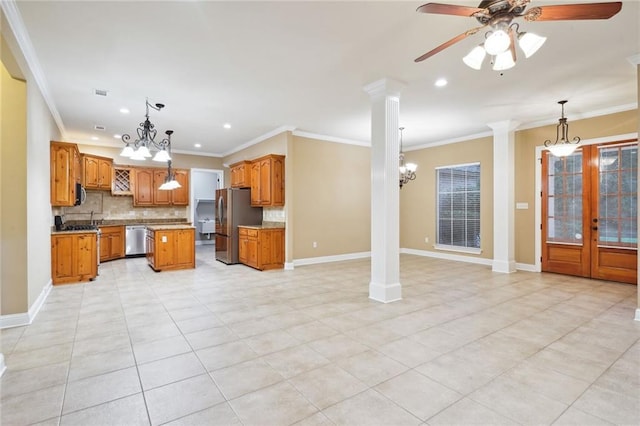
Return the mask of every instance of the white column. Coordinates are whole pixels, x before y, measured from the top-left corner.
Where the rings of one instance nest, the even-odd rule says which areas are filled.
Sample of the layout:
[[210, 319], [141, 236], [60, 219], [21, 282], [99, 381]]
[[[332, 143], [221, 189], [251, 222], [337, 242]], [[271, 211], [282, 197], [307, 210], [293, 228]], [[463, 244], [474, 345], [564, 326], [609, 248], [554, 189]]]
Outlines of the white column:
[[404, 84], [390, 79], [383, 79], [367, 85], [364, 89], [371, 97], [372, 110], [371, 115], [371, 166], [372, 170], [371, 191], [371, 280], [369, 286], [369, 297], [374, 300], [386, 303], [401, 300], [401, 285], [399, 281], [399, 129], [399, 99], [400, 91]]
[[[638, 91], [637, 96], [637, 101], [640, 101], [640, 52], [628, 58], [629, 62], [636, 68], [638, 85], [637, 88]], [[637, 296], [637, 307], [635, 313], [635, 320], [640, 322], [640, 274], [638, 275]], [[638, 257], [637, 270], [640, 271], [640, 257]], [[638, 133], [640, 136], [640, 119], [638, 122]], [[640, 158], [638, 158], [638, 166], [640, 166], [640, 162]], [[639, 178], [640, 176], [640, 167], [638, 168]], [[637, 219], [640, 226], [640, 216]], [[640, 208], [640, 198], [638, 201], [638, 205]]]
[[487, 124], [494, 132], [493, 153], [493, 224], [494, 230], [493, 247], [494, 253], [492, 271], [497, 272], [510, 273], [515, 271], [515, 226], [514, 222], [515, 210], [515, 129], [520, 123], [510, 120], [506, 120]]

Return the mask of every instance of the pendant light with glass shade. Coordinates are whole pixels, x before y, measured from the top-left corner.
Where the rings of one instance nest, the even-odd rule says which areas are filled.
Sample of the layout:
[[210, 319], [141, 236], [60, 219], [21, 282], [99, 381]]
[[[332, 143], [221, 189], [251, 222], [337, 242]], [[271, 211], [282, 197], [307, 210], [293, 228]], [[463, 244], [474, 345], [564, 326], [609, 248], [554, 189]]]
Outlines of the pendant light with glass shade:
[[399, 182], [400, 190], [406, 184], [410, 181], [415, 180], [416, 176], [417, 165], [414, 163], [405, 163], [404, 158], [404, 154], [402, 150], [402, 133], [405, 127], [400, 127], [400, 143], [399, 166]]
[[544, 145], [555, 157], [566, 157], [570, 155], [579, 147], [580, 137], [575, 137], [571, 140], [569, 140], [569, 129], [567, 119], [564, 115], [564, 105], [568, 100], [562, 100], [558, 102], [562, 108], [562, 114], [556, 129], [556, 138], [555, 142], [548, 140], [544, 141]]

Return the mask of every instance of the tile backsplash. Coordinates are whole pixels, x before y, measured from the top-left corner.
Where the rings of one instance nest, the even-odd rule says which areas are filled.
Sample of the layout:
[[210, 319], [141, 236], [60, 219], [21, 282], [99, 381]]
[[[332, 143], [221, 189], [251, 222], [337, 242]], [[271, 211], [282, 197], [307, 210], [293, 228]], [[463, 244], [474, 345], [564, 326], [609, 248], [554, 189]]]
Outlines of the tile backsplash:
[[286, 218], [285, 209], [282, 207], [263, 207], [263, 221], [268, 222], [286, 222]]
[[64, 215], [66, 220], [72, 221], [77, 220], [89, 220], [93, 210], [94, 214], [93, 217], [95, 220], [106, 219], [110, 220], [133, 219], [146, 219], [150, 218], [167, 219], [187, 219], [187, 207], [183, 206], [175, 207], [133, 207], [133, 196], [112, 196], [109, 192], [103, 191], [87, 191], [87, 198], [83, 205], [71, 207], [54, 207], [52, 214], [55, 215], [60, 214]]

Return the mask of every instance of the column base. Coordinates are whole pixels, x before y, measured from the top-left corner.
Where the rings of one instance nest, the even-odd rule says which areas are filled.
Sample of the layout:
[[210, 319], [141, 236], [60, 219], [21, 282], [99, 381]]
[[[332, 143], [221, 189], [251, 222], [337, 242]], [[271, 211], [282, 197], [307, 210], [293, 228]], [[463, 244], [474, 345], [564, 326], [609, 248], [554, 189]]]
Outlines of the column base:
[[635, 315], [635, 321], [640, 321], [640, 308], [638, 308], [637, 310], [636, 308]]
[[516, 272], [516, 262], [514, 261], [505, 261], [493, 260], [492, 270], [493, 272], [506, 273], [511, 273]]
[[370, 282], [369, 287], [369, 298], [376, 301], [384, 303], [388, 303], [397, 301], [402, 299], [401, 283], [390, 284], [386, 284]]

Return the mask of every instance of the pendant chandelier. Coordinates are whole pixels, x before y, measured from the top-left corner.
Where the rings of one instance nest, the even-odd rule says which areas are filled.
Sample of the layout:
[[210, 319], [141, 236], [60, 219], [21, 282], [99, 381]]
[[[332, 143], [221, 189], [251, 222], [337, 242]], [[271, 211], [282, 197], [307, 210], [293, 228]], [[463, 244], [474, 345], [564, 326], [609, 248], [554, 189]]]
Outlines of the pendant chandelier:
[[[134, 142], [130, 142], [131, 138], [130, 134], [123, 134], [121, 138], [125, 145], [120, 155], [134, 160], [144, 160], [153, 156], [149, 149], [154, 149], [158, 151], [153, 157], [153, 161], [166, 162], [171, 160], [170, 153], [170, 138], [155, 142], [157, 131], [154, 125], [149, 119], [149, 107], [159, 112], [166, 105], [159, 103], [152, 105], [146, 99], [146, 108], [145, 121], [141, 123], [137, 131], [137, 138]], [[172, 132], [166, 131], [169, 136]]]
[[406, 184], [410, 181], [415, 180], [416, 176], [417, 165], [414, 163], [405, 163], [404, 158], [404, 154], [402, 150], [402, 133], [405, 127], [400, 127], [400, 143], [399, 166], [399, 182], [400, 190]]
[[[175, 178], [175, 174], [172, 170], [172, 161], [169, 156], [169, 158], [167, 161], [167, 175], [163, 183], [158, 189], [161, 190], [171, 190], [176, 189], [181, 187], [181, 185]], [[174, 130], [168, 130], [164, 133], [167, 135], [168, 147], [168, 154], [170, 154], [170, 146], [171, 136]]]
[[571, 155], [577, 148], [580, 141], [580, 137], [574, 137], [573, 140], [569, 140], [569, 128], [567, 120], [564, 115], [564, 105], [568, 100], [562, 100], [558, 102], [562, 108], [562, 113], [557, 126], [556, 142], [549, 140], [544, 141], [544, 145], [555, 157], [565, 157]]

